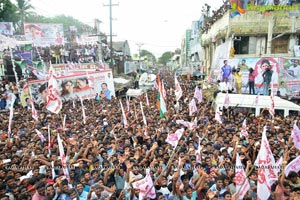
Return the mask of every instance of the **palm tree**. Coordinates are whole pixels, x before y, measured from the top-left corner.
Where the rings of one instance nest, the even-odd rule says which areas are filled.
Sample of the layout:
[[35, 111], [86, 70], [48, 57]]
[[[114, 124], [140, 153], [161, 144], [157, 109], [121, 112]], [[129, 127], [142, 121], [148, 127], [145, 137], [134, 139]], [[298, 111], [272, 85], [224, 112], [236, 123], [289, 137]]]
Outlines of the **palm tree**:
[[30, 0], [16, 0], [17, 4], [16, 7], [17, 5], [17, 14], [19, 15], [21, 22], [20, 26], [21, 25], [20, 29], [23, 34], [24, 32], [24, 24], [25, 20], [28, 15], [33, 14], [33, 11], [31, 11], [35, 8], [30, 4]]

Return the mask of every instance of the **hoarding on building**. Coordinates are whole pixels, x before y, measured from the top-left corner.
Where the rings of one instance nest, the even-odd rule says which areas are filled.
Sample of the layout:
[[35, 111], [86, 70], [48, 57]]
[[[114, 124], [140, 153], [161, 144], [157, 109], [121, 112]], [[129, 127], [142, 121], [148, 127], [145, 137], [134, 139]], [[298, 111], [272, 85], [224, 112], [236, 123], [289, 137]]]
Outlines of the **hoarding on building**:
[[13, 25], [13, 23], [11, 22], [0, 22], [0, 34], [8, 36], [12, 36], [14, 32]]
[[63, 45], [64, 43], [63, 24], [56, 24], [36, 23], [26, 23], [24, 24], [24, 28], [25, 36], [26, 40], [31, 41], [37, 46], [42, 46], [59, 45]]

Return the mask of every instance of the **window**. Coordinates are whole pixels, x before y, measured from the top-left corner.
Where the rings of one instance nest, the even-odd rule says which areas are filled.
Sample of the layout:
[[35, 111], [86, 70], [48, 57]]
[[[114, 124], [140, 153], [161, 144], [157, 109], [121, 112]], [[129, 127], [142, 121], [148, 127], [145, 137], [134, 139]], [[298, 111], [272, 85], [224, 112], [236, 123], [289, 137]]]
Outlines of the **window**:
[[291, 36], [287, 35], [285, 35], [283, 36], [273, 40], [272, 43], [272, 51], [271, 49], [272, 54], [288, 53], [288, 49], [289, 37]]
[[235, 54], [248, 54], [249, 52], [249, 36], [237, 36], [235, 40], [234, 39], [234, 44]]

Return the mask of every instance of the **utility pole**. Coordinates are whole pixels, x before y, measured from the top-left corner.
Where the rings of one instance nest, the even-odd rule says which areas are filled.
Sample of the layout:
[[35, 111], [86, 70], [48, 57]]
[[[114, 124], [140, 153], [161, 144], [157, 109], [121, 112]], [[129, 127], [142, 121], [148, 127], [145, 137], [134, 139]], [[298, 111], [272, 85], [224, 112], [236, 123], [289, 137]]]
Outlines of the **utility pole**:
[[100, 64], [102, 61], [102, 43], [101, 34], [100, 27], [100, 23], [101, 23], [103, 22], [97, 19], [95, 19], [95, 23], [97, 30], [96, 34], [98, 37], [98, 42], [99, 40], [98, 45], [98, 60]]
[[141, 43], [137, 43], [136, 45], [138, 46], [138, 50], [139, 54], [138, 57], [139, 69], [142, 67], [140, 66], [141, 64], [140, 59], [140, 55], [141, 47], [145, 44]]
[[115, 71], [113, 65], [113, 51], [112, 36], [113, 36], [112, 29], [112, 19], [113, 21], [112, 14], [112, 6], [117, 6], [120, 4], [112, 4], [112, 0], [109, 0], [109, 5], [103, 5], [105, 6], [109, 6], [109, 11], [111, 12], [109, 12], [110, 28], [110, 68], [112, 69], [112, 73], [115, 74]]

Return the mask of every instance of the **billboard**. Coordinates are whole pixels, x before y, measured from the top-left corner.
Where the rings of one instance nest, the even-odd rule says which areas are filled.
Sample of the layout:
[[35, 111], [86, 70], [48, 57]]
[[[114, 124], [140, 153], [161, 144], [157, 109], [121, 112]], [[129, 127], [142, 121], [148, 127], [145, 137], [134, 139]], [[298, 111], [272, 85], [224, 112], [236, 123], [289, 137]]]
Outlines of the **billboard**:
[[[90, 99], [95, 98], [96, 94], [101, 94], [102, 90], [102, 84], [105, 83], [107, 84], [107, 87], [110, 92], [111, 96], [115, 96], [115, 92], [113, 78], [111, 70], [100, 71], [90, 72], [70, 72], [66, 74], [58, 76], [57, 78], [60, 94], [63, 101], [78, 99], [79, 97], [83, 99]], [[40, 104], [45, 102], [48, 94], [47, 89], [48, 80], [36, 80], [28, 82], [28, 83], [32, 93], [32, 97], [35, 103]]]
[[24, 23], [24, 28], [26, 40], [31, 41], [36, 45], [39, 46], [62, 45], [64, 44], [63, 24], [55, 24], [35, 23]]
[[13, 23], [11, 22], [0, 22], [0, 34], [7, 36], [12, 36], [14, 31], [13, 27]]
[[130, 62], [126, 61], [124, 64], [124, 74], [128, 74], [134, 72], [136, 72], [137, 68], [137, 64], [134, 62]]

